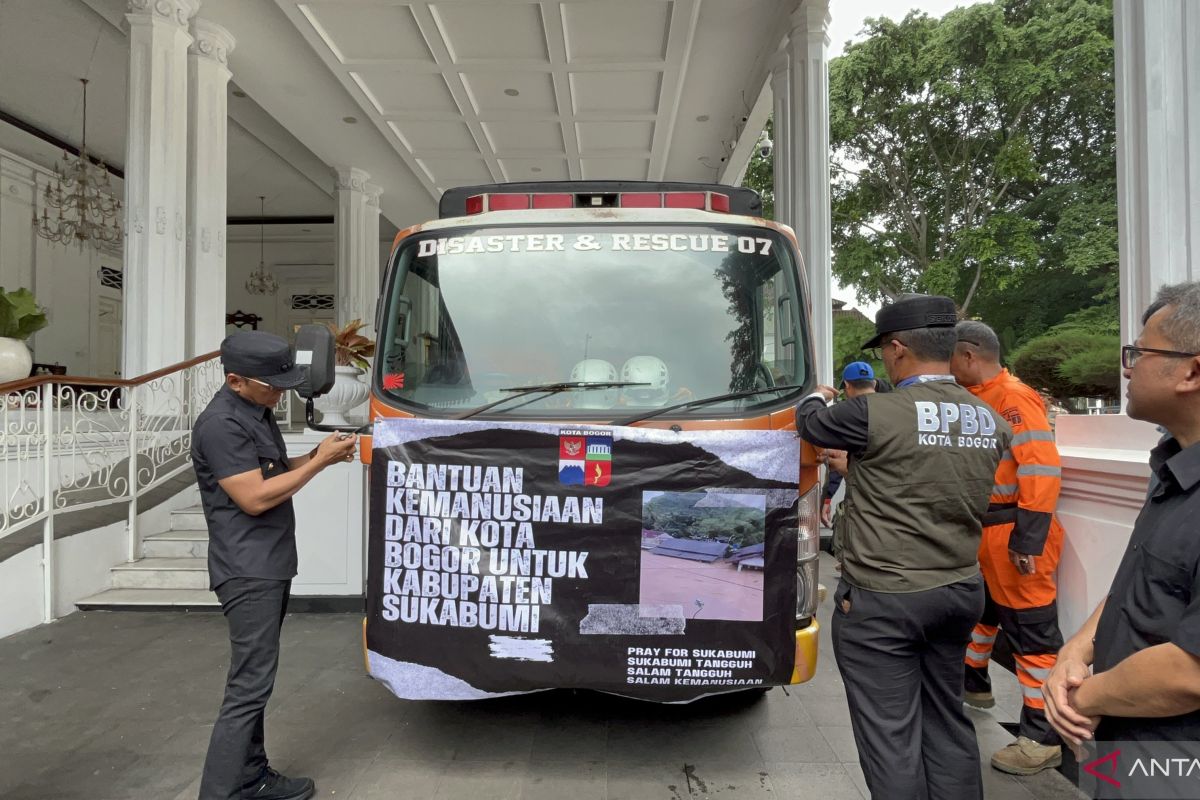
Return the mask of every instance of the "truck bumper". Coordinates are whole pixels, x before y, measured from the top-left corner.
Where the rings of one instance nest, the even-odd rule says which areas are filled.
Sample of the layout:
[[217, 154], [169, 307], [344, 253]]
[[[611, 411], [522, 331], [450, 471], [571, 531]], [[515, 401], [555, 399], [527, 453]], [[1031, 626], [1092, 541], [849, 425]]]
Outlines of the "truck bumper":
[[815, 617], [806, 628], [795, 631], [795, 664], [790, 683], [795, 684], [806, 682], [814, 677], [817, 664], [819, 624]]

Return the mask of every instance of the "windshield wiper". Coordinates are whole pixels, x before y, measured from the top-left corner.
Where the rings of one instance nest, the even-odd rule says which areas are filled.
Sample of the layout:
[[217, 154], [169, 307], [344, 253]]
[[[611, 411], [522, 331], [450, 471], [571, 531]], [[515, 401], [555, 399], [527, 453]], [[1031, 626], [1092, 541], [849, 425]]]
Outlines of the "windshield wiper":
[[[596, 389], [605, 389], [651, 385], [644, 382], [625, 382], [621, 381], [605, 382], [580, 382], [559, 382], [528, 386], [505, 388], [499, 391], [516, 393], [474, 409], [455, 417], [455, 419], [467, 419], [498, 406], [520, 397], [532, 394], [544, 393], [546, 397], [565, 391]], [[521, 407], [542, 398], [534, 398], [526, 402], [513, 406], [511, 410]]]
[[781, 386], [768, 387], [731, 393], [709, 397], [669, 406], [615, 421], [609, 424], [620, 426], [628, 425], [678, 410], [711, 404], [723, 401], [753, 396], [770, 392], [805, 389], [805, 385], [779, 385]]

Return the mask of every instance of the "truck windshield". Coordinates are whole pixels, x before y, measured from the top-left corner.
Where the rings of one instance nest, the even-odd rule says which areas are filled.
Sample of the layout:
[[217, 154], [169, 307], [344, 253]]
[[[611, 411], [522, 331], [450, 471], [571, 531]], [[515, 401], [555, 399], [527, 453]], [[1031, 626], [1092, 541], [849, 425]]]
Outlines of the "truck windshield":
[[[613, 224], [599, 227], [539, 226], [439, 230], [406, 239], [393, 255], [375, 374], [375, 390], [383, 399], [421, 414], [448, 414], [505, 397], [504, 388], [555, 382], [631, 382], [641, 386], [576, 390], [520, 403], [510, 416], [609, 419], [705, 397], [778, 385], [803, 384], [808, 373], [805, 335], [794, 254], [788, 239], [765, 227]], [[706, 406], [683, 415], [724, 416], [776, 405], [798, 393], [791, 389], [782, 396], [768, 393]], [[503, 403], [488, 415], [506, 415]]]

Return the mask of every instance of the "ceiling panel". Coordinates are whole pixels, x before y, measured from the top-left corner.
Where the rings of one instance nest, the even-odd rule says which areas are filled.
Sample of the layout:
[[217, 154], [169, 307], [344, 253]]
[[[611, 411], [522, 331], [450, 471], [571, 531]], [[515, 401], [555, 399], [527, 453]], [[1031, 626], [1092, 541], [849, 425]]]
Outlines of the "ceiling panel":
[[417, 158], [418, 163], [432, 178], [435, 184], [445, 187], [476, 183], [486, 183], [491, 181], [492, 177], [485, 162], [481, 159], [471, 160], [460, 158]]
[[619, 72], [572, 72], [570, 78], [574, 96], [574, 108], [577, 113], [600, 112], [610, 113], [619, 112], [655, 114], [659, 109], [662, 72], [623, 71]]
[[442, 75], [438, 73], [415, 73], [394, 68], [382, 69], [359, 69], [349, 73], [352, 80], [366, 95], [375, 113], [385, 116], [399, 116], [414, 112], [441, 112], [457, 115], [459, 109]]
[[646, 121], [633, 122], [582, 122], [575, 124], [578, 131], [580, 151], [582, 155], [601, 154], [606, 151], [643, 151], [648, 153], [652, 149], [655, 123]]
[[562, 158], [502, 158], [499, 160], [506, 181], [529, 181], [570, 180], [570, 171], [566, 160]]
[[611, 159], [603, 158], [583, 158], [582, 163], [582, 178], [588, 180], [647, 180], [649, 160], [630, 158]]
[[410, 8], [403, 5], [362, 5], [331, 2], [319, 2], [298, 6], [340, 61], [358, 60], [411, 59], [432, 62], [433, 57]]
[[561, 125], [553, 122], [507, 121], [491, 121], [482, 123], [492, 150], [498, 153], [509, 153], [531, 151], [558, 153], [564, 153], [564, 144]]
[[551, 115], [557, 114], [559, 110], [552, 76], [547, 72], [506, 72], [489, 70], [465, 72], [460, 75], [468, 92], [475, 112], [481, 115], [518, 111], [539, 113]]
[[[572, 64], [589, 61], [665, 60], [673, 3], [648, 0], [631, 0], [620, 2], [607, 1], [600, 3], [563, 4], [563, 23], [565, 31], [567, 57]], [[613, 20], [620, 20], [620, 35], [614, 36], [612, 32]]]
[[484, 59], [547, 60], [548, 56], [540, 7], [534, 3], [439, 3], [430, 5], [430, 10], [446, 43], [449, 54], [455, 62]]
[[476, 148], [475, 140], [466, 124], [461, 122], [426, 122], [409, 120], [388, 123], [390, 128], [400, 137], [406, 147], [411, 151], [457, 149], [472, 150]]

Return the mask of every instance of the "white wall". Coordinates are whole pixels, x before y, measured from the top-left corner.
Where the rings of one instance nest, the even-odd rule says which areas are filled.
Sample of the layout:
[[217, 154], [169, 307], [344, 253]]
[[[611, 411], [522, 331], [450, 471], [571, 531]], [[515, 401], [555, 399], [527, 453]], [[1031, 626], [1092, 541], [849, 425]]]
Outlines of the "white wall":
[[1065, 530], [1065, 542], [1058, 572], [1058, 599], [1060, 624], [1065, 638], [1072, 636], [1106, 595], [1129, 540], [1137, 516], [1144, 502], [1150, 473], [1148, 463], [1149, 451], [1160, 437], [1153, 425], [1121, 415], [1060, 415], [1056, 419], [1056, 439], [1062, 462], [1062, 486], [1057, 515]]
[[[53, 173], [8, 151], [0, 150], [0, 284], [6, 289], [29, 288], [46, 311], [50, 324], [29, 341], [35, 362], [65, 365], [71, 375], [97, 375], [98, 305], [101, 294], [115, 295], [114, 290], [102, 289], [98, 275], [101, 265], [121, 269], [120, 250], [98, 251], [86, 244], [83, 249], [50, 242], [37, 236], [32, 226], [35, 196], [39, 197]], [[114, 188], [120, 191], [119, 180]]]

